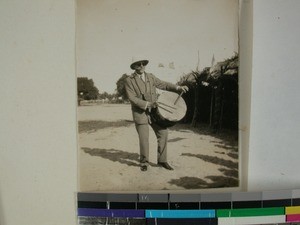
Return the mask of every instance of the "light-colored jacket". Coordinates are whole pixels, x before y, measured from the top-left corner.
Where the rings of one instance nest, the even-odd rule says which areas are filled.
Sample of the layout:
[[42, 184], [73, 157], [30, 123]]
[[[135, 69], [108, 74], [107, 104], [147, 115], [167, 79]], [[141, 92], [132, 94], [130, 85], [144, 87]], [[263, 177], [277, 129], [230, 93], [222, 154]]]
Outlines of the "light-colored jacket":
[[138, 74], [134, 73], [132, 75], [126, 78], [125, 83], [125, 88], [127, 96], [131, 103], [134, 122], [138, 124], [148, 124], [148, 119], [146, 111], [147, 102], [156, 102], [157, 98], [156, 88], [163, 90], [171, 91], [176, 92], [178, 87], [174, 84], [160, 80], [151, 73], [145, 73], [145, 82], [140, 78]]

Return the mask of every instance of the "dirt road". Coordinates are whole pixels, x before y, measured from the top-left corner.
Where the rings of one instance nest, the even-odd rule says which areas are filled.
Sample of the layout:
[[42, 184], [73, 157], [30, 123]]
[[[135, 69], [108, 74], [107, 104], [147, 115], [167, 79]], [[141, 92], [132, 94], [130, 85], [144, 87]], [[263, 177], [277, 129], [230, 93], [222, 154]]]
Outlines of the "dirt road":
[[154, 133], [151, 129], [150, 136], [150, 165], [147, 172], [141, 172], [139, 166], [139, 150], [138, 139], [134, 124], [132, 120], [130, 105], [124, 104], [102, 104], [104, 105], [86, 106], [82, 106], [78, 107], [79, 135], [78, 133], [79, 179], [80, 191], [131, 191], [135, 192], [165, 190], [187, 190], [230, 187], [236, 187], [238, 184], [238, 148], [236, 137], [231, 132], [219, 134], [214, 136], [204, 128], [191, 129], [190, 125], [186, 124], [178, 124], [169, 129], [168, 154], [168, 161], [174, 167], [174, 171], [169, 171], [156, 166], [156, 141]]

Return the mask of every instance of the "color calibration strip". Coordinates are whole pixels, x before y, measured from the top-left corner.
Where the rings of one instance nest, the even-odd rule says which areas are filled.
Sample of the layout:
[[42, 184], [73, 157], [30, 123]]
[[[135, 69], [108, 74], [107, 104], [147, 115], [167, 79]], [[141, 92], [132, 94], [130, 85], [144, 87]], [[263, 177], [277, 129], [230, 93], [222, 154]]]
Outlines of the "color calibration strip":
[[159, 225], [176, 224], [180, 225], [207, 224], [222, 224], [223, 225], [228, 224], [232, 225], [237, 224], [280, 224], [300, 222], [300, 190], [269, 191], [252, 193], [248, 192], [225, 193], [209, 194], [115, 194], [93, 193], [78, 193], [78, 219], [80, 225], [99, 224], [115, 224], [148, 225], [152, 224]]
[[296, 206], [292, 207], [286, 207], [285, 214], [286, 212], [286, 221], [289, 222], [300, 222], [300, 206]]

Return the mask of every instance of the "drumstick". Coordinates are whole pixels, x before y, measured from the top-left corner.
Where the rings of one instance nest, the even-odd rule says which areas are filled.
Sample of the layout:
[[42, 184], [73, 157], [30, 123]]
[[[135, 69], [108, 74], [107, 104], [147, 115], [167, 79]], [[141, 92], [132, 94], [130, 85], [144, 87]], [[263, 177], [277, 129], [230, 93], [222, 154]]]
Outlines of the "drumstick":
[[173, 112], [159, 105], [157, 106], [168, 112], [172, 114], [173, 114]]
[[184, 91], [182, 91], [175, 101], [174, 104], [175, 106], [182, 95], [184, 93], [182, 92]]
[[161, 104], [165, 106], [169, 107], [173, 109], [177, 109], [176, 108], [166, 104], [162, 102], [158, 102], [156, 103]]

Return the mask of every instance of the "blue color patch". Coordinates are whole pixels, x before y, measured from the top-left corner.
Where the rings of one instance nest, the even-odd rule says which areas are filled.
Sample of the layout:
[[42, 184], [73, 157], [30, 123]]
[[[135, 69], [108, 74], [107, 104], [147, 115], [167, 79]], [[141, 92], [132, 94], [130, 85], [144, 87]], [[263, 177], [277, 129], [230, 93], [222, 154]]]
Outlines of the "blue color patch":
[[146, 218], [215, 218], [215, 210], [146, 210], [145, 214]]

